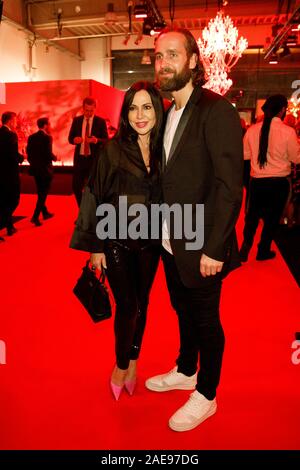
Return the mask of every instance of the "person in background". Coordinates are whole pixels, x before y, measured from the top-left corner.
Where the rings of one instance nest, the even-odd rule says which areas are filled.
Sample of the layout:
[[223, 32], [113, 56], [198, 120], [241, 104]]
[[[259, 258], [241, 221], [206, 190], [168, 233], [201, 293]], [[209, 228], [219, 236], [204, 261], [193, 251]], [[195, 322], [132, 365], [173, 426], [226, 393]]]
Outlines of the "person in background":
[[[114, 397], [118, 399], [124, 387], [132, 396], [136, 382], [136, 370], [145, 327], [149, 295], [157, 268], [160, 254], [160, 240], [123, 238], [115, 235], [106, 240], [98, 239], [96, 232], [96, 207], [109, 202], [119, 212], [119, 196], [127, 197], [129, 207], [136, 203], [142, 203], [150, 210], [152, 204], [159, 204], [161, 196], [160, 175], [161, 149], [161, 137], [164, 110], [161, 97], [157, 89], [149, 82], [141, 81], [132, 85], [124, 96], [119, 126], [116, 136], [101, 150], [96, 167], [91, 176], [83, 195], [76, 227], [70, 245], [73, 248], [92, 253], [90, 259], [92, 268], [100, 270], [106, 267], [108, 280], [116, 302], [115, 323], [114, 322], [116, 364], [112, 373], [110, 384]], [[121, 227], [117, 227], [116, 234], [118, 234]], [[148, 226], [149, 237], [151, 232]]]
[[244, 158], [251, 161], [250, 195], [243, 233], [243, 240], [240, 251], [241, 261], [246, 262], [253, 243], [259, 220], [263, 219], [263, 227], [257, 253], [256, 260], [261, 261], [272, 259], [277, 255], [271, 248], [271, 244], [281, 217], [289, 192], [289, 182], [288, 177], [291, 172], [291, 162], [300, 163], [300, 149], [295, 130], [282, 122], [285, 116], [288, 104], [286, 97], [280, 94], [269, 96], [262, 107], [264, 114], [264, 120], [250, 127], [244, 137]]
[[35, 133], [29, 136], [26, 150], [28, 161], [30, 165], [30, 174], [34, 177], [36, 185], [38, 198], [34, 212], [31, 221], [34, 225], [38, 226], [42, 225], [39, 218], [41, 212], [44, 220], [51, 218], [54, 214], [49, 212], [46, 206], [46, 201], [50, 188], [53, 175], [53, 170], [52, 161], [56, 161], [57, 157], [52, 153], [52, 145], [51, 126], [48, 117], [44, 117], [37, 120], [37, 125], [39, 130]]
[[18, 231], [13, 224], [13, 214], [19, 203], [20, 197], [20, 188], [19, 163], [23, 162], [24, 158], [18, 151], [18, 138], [15, 131], [16, 125], [16, 113], [8, 111], [2, 114], [2, 126], [0, 129], [0, 165], [1, 169], [0, 174], [0, 228], [6, 228], [8, 236], [11, 236]]
[[222, 280], [229, 271], [239, 266], [235, 227], [242, 201], [242, 174], [243, 170], [242, 131], [239, 116], [232, 104], [221, 96], [202, 87], [204, 83], [204, 74], [196, 41], [191, 33], [184, 29], [166, 30], [161, 32], [155, 43], [155, 69], [160, 90], [171, 92], [174, 101], [168, 112], [164, 136], [163, 173], [162, 177], [163, 201], [170, 207], [175, 203], [183, 209], [188, 202], [193, 208], [189, 222], [196, 226], [196, 204], [204, 204], [203, 247], [188, 247], [186, 235], [178, 239], [173, 223], [163, 223], [163, 260], [168, 288], [172, 304], [178, 316], [180, 339], [179, 355], [174, 368], [166, 373], [149, 378], [146, 382], [146, 388], [156, 392], [167, 392], [171, 390], [194, 390], [187, 402], [173, 414], [169, 421], [170, 428], [175, 431], [187, 431], [193, 429], [215, 413], [217, 408], [216, 394], [221, 372], [224, 344], [224, 336], [219, 310]]
[[108, 138], [106, 123], [104, 119], [95, 115], [96, 102], [94, 98], [90, 97], [86, 97], [83, 101], [83, 115], [74, 118], [70, 130], [68, 138], [70, 144], [76, 145], [75, 146], [73, 169], [73, 181], [72, 183], [73, 191], [79, 208], [81, 201], [83, 188], [86, 183], [97, 155], [100, 147]]

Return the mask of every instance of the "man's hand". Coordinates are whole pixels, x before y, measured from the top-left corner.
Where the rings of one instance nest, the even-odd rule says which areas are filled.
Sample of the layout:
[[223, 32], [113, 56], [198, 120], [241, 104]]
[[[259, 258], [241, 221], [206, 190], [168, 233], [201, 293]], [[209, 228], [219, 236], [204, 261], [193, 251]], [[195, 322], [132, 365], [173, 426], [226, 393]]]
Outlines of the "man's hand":
[[73, 141], [75, 145], [76, 144], [77, 145], [82, 143], [83, 141], [82, 137], [78, 137], [80, 136], [76, 137], [75, 137]]
[[97, 144], [98, 140], [95, 136], [90, 136], [92, 137], [87, 138], [87, 142], [90, 143]]
[[214, 275], [217, 273], [221, 272], [224, 263], [220, 261], [215, 260], [209, 257], [203, 253], [200, 259], [200, 271], [202, 276], [204, 277]]

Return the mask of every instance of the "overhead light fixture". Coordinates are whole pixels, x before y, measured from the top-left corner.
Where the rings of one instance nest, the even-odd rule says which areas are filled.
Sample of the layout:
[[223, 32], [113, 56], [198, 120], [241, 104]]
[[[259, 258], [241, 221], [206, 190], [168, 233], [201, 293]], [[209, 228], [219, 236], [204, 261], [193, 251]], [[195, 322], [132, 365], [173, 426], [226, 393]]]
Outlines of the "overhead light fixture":
[[105, 22], [106, 24], [110, 24], [112, 25], [116, 23], [117, 21], [117, 16], [115, 12], [114, 11], [114, 4], [112, 3], [108, 3], [107, 6], [107, 11], [105, 15]]
[[141, 64], [144, 65], [151, 65], [151, 58], [149, 54], [149, 51], [148, 50], [144, 50], [144, 52], [141, 60]]
[[143, 35], [151, 35], [151, 31], [152, 31], [154, 27], [154, 23], [152, 18], [146, 18], [143, 23], [142, 32]]
[[136, 19], [144, 19], [148, 17], [148, 10], [147, 3], [144, 1], [142, 1], [142, 2], [134, 7], [134, 15]]
[[296, 34], [289, 34], [286, 39], [285, 44], [288, 46], [297, 46], [298, 42], [298, 35]]
[[285, 44], [281, 49], [280, 51], [279, 49], [279, 57], [282, 58], [287, 57], [285, 56], [291, 55], [291, 52], [287, 44]]
[[135, 45], [139, 45], [143, 38], [143, 37], [142, 33], [139, 33], [136, 38], [134, 42]]
[[269, 62], [270, 65], [274, 65], [278, 64], [278, 57], [276, 53], [272, 53], [270, 57]]
[[197, 40], [201, 60], [203, 64], [207, 81], [204, 86], [209, 89], [219, 94], [223, 95], [229, 90], [233, 83], [228, 74], [240, 58], [248, 45], [248, 41], [243, 37], [238, 38], [238, 31], [233, 22], [229, 16], [225, 16], [223, 12], [219, 11], [215, 18], [210, 19], [208, 25], [202, 32], [202, 37]]
[[128, 42], [130, 38], [130, 34], [128, 33], [127, 33], [124, 38], [123, 42], [124, 43], [122, 44], [127, 46]]

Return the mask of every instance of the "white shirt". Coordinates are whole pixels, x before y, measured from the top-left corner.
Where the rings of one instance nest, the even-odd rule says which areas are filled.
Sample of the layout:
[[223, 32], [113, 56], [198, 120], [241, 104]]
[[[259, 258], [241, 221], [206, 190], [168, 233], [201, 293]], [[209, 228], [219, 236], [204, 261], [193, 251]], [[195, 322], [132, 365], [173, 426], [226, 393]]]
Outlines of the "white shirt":
[[274, 117], [271, 122], [268, 144], [267, 155], [267, 163], [264, 168], [260, 168], [257, 160], [259, 152], [259, 144], [260, 134], [263, 122], [255, 124], [248, 129], [244, 137], [244, 160], [251, 160], [251, 176], [256, 178], [271, 177], [284, 177], [290, 174], [291, 170], [291, 162], [300, 163], [300, 147], [295, 130], [283, 123], [280, 118]]
[[[92, 132], [93, 120], [94, 116], [92, 116], [92, 117], [88, 119], [85, 117], [84, 117], [82, 125], [82, 132], [81, 136], [83, 140], [81, 144], [80, 151], [80, 155], [84, 155], [84, 145], [86, 129], [87, 121], [89, 121], [89, 124], [90, 136], [92, 135], [91, 130]], [[89, 149], [89, 154], [91, 153]]]
[[[176, 130], [185, 107], [183, 107], [178, 110], [176, 110], [174, 105], [169, 112], [164, 133], [164, 148], [166, 156], [166, 162], [168, 162], [170, 151], [175, 134]], [[172, 249], [170, 243], [170, 239], [169, 232], [167, 224], [165, 219], [162, 228], [162, 246], [171, 254], [173, 254]]]

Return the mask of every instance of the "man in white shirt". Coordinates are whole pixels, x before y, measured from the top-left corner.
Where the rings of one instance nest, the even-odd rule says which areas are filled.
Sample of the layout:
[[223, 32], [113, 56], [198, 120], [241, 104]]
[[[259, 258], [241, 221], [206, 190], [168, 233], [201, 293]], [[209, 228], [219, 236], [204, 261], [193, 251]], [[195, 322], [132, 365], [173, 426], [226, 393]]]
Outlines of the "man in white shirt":
[[83, 115], [74, 118], [72, 124], [68, 137], [69, 143], [75, 145], [73, 173], [73, 191], [79, 208], [81, 201], [83, 188], [87, 180], [94, 162], [99, 150], [101, 143], [105, 142], [108, 137], [106, 124], [105, 120], [100, 117], [95, 115], [96, 101], [90, 97], [86, 97], [83, 101]]
[[189, 399], [169, 420], [169, 427], [175, 431], [189, 431], [217, 412], [216, 393], [220, 377], [224, 345], [224, 335], [219, 314], [219, 308], [222, 280], [229, 271], [239, 266], [237, 246], [234, 227], [239, 213], [242, 197], [242, 174], [243, 170], [242, 133], [238, 113], [226, 99], [202, 87], [204, 81], [198, 46], [192, 34], [184, 29], [164, 30], [157, 38], [155, 47], [156, 59], [156, 75], [161, 89], [172, 93], [174, 102], [168, 114], [164, 136], [163, 169], [162, 182], [164, 203], [170, 208], [174, 203], [183, 210], [188, 203], [192, 210], [187, 219], [196, 227], [196, 205], [204, 204], [204, 219], [197, 233], [203, 229], [203, 247], [188, 248], [186, 232], [180, 237], [175, 236], [176, 219], [163, 224], [163, 260], [171, 302], [178, 316], [180, 339], [179, 354], [174, 368], [167, 373], [150, 378], [146, 382], [146, 387], [152, 391], [165, 392], [172, 390], [194, 390]]

